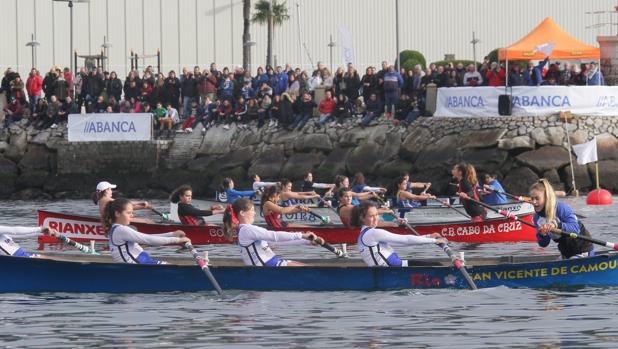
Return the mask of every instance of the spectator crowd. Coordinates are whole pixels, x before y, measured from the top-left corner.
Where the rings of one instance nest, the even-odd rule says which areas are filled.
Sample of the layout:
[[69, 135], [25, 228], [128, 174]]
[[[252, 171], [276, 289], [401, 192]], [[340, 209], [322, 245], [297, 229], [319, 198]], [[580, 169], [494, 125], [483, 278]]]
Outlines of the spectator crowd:
[[420, 116], [425, 115], [426, 87], [431, 84], [441, 87], [476, 86], [503, 86], [507, 84], [511, 86], [568, 85], [604, 85], [603, 76], [595, 63], [576, 65], [552, 63], [547, 67], [548, 58], [536, 64], [530, 62], [524, 70], [519, 64], [510, 65], [508, 74], [502, 65], [485, 59], [478, 70], [472, 63], [466, 67], [461, 63], [441, 65], [431, 64], [424, 71], [419, 64], [412, 69], [397, 69], [383, 61], [380, 70], [367, 66], [362, 77], [354, 66], [340, 67], [333, 73], [320, 62], [311, 74], [289, 65], [273, 67], [258, 67], [255, 76], [239, 66], [232, 71], [226, 67], [221, 70], [213, 62], [207, 70], [196, 66], [191, 70], [184, 68], [179, 76], [172, 70], [167, 75], [155, 73], [150, 65], [140, 74], [137, 70], [130, 71], [125, 80], [121, 81], [115, 72], [108, 73], [100, 68], [89, 70], [82, 68], [77, 74], [54, 67], [43, 77], [37, 69], [32, 69], [25, 83], [18, 73], [9, 68], [5, 72], [0, 87], [6, 98], [4, 127], [26, 118], [27, 124], [39, 129], [54, 128], [67, 121], [68, 115], [82, 112], [93, 113], [152, 113], [155, 127], [160, 137], [171, 137], [174, 131], [191, 132], [200, 122], [206, 129], [220, 124], [226, 130], [234, 123], [241, 128], [249, 128], [253, 121], [257, 128], [272, 127], [300, 130], [311, 121], [317, 127], [342, 127], [345, 122], [354, 122], [364, 127], [383, 115], [395, 124], [409, 125]]

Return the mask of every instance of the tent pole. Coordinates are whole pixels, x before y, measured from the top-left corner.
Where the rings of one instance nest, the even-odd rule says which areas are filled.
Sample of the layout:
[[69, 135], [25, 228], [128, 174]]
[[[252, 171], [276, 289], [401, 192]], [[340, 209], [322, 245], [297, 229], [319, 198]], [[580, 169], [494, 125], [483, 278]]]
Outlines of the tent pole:
[[508, 86], [509, 78], [510, 73], [509, 75], [508, 62], [508, 58], [506, 61], [506, 68], [505, 66], [506, 71], [505, 78], [506, 76], [505, 81], [505, 86], [506, 88]]

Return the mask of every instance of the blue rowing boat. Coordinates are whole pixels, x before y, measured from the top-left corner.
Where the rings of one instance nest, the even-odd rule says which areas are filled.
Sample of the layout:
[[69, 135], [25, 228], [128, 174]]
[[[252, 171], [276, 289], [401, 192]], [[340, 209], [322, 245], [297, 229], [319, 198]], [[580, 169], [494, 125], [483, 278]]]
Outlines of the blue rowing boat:
[[[167, 265], [136, 265], [113, 263], [109, 256], [69, 255], [46, 255], [46, 259], [0, 256], [0, 292], [75, 292], [142, 293], [179, 291], [186, 292], [214, 290], [209, 281], [191, 258], [170, 258]], [[366, 291], [420, 288], [468, 288], [468, 285], [459, 272], [450, 265], [450, 260], [442, 259], [411, 260], [412, 267], [396, 268], [372, 268], [364, 266], [361, 261], [340, 259], [334, 260], [306, 260], [312, 266], [272, 268], [243, 266], [238, 259], [212, 260], [211, 271], [224, 290], [239, 290], [330, 291], [349, 290]], [[467, 269], [479, 288], [502, 286], [540, 288], [572, 286], [618, 286], [618, 253], [608, 252], [592, 257], [578, 259], [562, 260], [557, 256], [523, 257], [510, 256], [497, 258], [469, 259]]]

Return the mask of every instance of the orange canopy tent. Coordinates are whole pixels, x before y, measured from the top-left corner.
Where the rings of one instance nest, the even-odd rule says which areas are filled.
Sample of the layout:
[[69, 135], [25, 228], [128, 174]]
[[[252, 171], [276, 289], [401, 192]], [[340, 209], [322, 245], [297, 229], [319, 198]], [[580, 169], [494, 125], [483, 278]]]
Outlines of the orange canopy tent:
[[499, 52], [499, 60], [543, 60], [546, 55], [542, 52], [537, 52], [537, 46], [549, 43], [555, 44], [553, 51], [549, 57], [553, 60], [570, 60], [593, 59], [598, 60], [600, 57], [600, 49], [586, 44], [576, 39], [562, 29], [548, 16], [533, 30], [520, 40], [509, 47], [500, 49]]

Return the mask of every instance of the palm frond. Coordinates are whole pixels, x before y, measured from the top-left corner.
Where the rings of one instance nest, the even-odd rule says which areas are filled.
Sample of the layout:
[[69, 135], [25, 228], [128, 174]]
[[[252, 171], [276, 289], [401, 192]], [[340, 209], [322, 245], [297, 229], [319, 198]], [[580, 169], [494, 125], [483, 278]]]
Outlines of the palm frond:
[[[254, 23], [263, 24], [267, 24], [269, 15], [270, 8], [268, 0], [261, 0], [256, 2], [254, 8], [254, 12], [251, 21]], [[273, 14], [273, 25], [281, 25], [290, 18], [287, 10], [287, 6], [286, 2], [279, 3], [275, 0], [273, 0], [272, 8]]]

